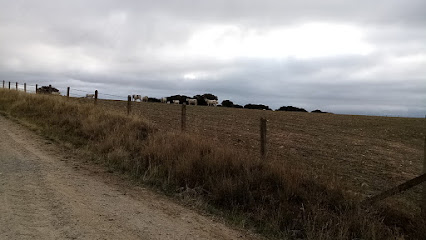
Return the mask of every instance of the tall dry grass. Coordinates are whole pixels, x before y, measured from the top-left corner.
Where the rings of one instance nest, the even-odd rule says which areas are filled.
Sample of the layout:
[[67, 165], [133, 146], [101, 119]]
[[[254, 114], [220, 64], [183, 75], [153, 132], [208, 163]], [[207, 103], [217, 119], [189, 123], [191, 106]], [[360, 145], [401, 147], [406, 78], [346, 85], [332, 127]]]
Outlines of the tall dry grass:
[[18, 93], [14, 91], [0, 90], [0, 111], [29, 123], [46, 135], [59, 140], [70, 143], [75, 147], [89, 150], [94, 158], [102, 160], [110, 166], [132, 175], [144, 182], [160, 188], [170, 193], [200, 199], [213, 209], [218, 210], [227, 217], [270, 236], [292, 239], [387, 239], [420, 238], [421, 233], [413, 230], [417, 225], [413, 224], [412, 228], [399, 228], [396, 223], [386, 224], [387, 215], [377, 209], [360, 207], [357, 200], [345, 195], [343, 190], [335, 183], [328, 183], [312, 177], [304, 170], [293, 166], [261, 161], [257, 158], [227, 146], [219, 146], [200, 136], [177, 132], [159, 133], [141, 117], [131, 116], [96, 108], [93, 104], [85, 104], [61, 97]]

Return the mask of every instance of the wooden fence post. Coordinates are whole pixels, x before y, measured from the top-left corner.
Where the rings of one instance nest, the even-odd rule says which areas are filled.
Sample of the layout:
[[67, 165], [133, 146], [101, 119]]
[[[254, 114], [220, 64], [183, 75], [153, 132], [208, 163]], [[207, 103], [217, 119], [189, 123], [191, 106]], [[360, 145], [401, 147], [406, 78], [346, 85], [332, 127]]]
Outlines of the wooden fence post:
[[67, 87], [67, 98], [69, 98], [70, 94], [70, 87]]
[[3, 79], [3, 88], [5, 88], [5, 81]]
[[35, 91], [36, 95], [38, 92], [38, 84], [36, 84], [35, 87], [36, 88]]
[[372, 197], [366, 199], [361, 202], [361, 204], [366, 205], [374, 204], [375, 203], [379, 201], [394, 195], [405, 191], [412, 188], [417, 185], [424, 184], [426, 181], [426, 174], [423, 174], [419, 176], [403, 183], [397, 186], [380, 193], [379, 194]]
[[[426, 182], [423, 183], [423, 187], [422, 191], [423, 193], [422, 202], [422, 207], [423, 219], [426, 220]], [[423, 173], [426, 174], [426, 137], [425, 135], [424, 146], [424, 151], [423, 168]]]
[[128, 95], [128, 99], [127, 110], [127, 114], [130, 115], [131, 109], [131, 95]]
[[264, 159], [266, 158], [267, 152], [266, 141], [267, 143], [267, 122], [266, 118], [263, 118], [263, 116], [260, 120], [260, 150], [261, 158]]
[[11, 88], [11, 82], [9, 80], [9, 91]]
[[95, 97], [94, 104], [96, 105], [97, 104], [98, 96], [98, 90], [95, 90]]
[[24, 91], [26, 94], [26, 83], [24, 83]]
[[186, 104], [182, 104], [181, 119], [181, 130], [184, 131], [186, 130]]
[[16, 82], [16, 91], [18, 91], [18, 82]]

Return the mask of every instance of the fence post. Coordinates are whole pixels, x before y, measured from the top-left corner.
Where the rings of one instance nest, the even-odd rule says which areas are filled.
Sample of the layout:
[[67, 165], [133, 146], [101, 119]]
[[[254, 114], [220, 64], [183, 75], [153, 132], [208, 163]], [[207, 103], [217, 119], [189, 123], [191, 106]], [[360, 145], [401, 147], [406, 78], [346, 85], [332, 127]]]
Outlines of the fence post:
[[[423, 183], [423, 187], [422, 191], [423, 193], [422, 202], [422, 206], [423, 220], [426, 220], [426, 182]], [[425, 135], [424, 142], [424, 151], [423, 168], [423, 173], [426, 173], [426, 137]]]
[[261, 158], [264, 159], [266, 158], [267, 152], [266, 144], [267, 140], [267, 122], [266, 118], [263, 118], [263, 116], [260, 120], [260, 150]]
[[70, 93], [70, 87], [67, 87], [67, 96], [69, 99]]
[[3, 88], [5, 88], [5, 81], [3, 79]]
[[26, 83], [24, 83], [24, 91], [26, 94]]
[[184, 131], [186, 130], [186, 104], [182, 104], [181, 119], [181, 130]]
[[127, 114], [130, 115], [131, 109], [131, 95], [128, 95], [128, 99], [127, 110]]
[[97, 104], [98, 96], [98, 90], [95, 90], [95, 97], [94, 104], [96, 105]]
[[35, 92], [37, 95], [38, 91], [38, 84], [36, 84], [35, 87], [36, 88]]
[[11, 88], [11, 82], [9, 80], [9, 91]]
[[16, 91], [18, 91], [18, 82], [16, 82]]

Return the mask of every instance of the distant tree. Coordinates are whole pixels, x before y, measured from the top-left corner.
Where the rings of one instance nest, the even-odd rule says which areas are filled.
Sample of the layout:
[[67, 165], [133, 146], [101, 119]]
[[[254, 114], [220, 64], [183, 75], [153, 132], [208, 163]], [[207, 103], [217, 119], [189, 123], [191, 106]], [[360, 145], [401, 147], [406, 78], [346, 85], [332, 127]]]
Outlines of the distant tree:
[[324, 112], [318, 109], [311, 112], [314, 113], [326, 113], [328, 112]]
[[233, 107], [236, 108], [243, 108], [243, 106], [236, 104], [234, 104]]
[[211, 100], [218, 100], [218, 97], [210, 93], [206, 93], [202, 95], [203, 97], [208, 99]]
[[257, 109], [264, 110], [262, 109], [268, 110], [272, 110], [269, 108], [270, 107], [262, 104], [247, 104], [243, 107], [249, 109]]
[[222, 106], [225, 107], [234, 107], [234, 105], [232, 101], [228, 100], [223, 100], [222, 102]]
[[289, 111], [304, 112], [308, 112], [305, 109], [291, 106], [283, 106], [278, 109], [276, 110], [279, 111]]
[[175, 100], [179, 100], [180, 104], [181, 104], [185, 103], [187, 98], [189, 98], [188, 96], [184, 95], [172, 95], [174, 96], [167, 97], [167, 101], [173, 102]]
[[196, 95], [192, 97], [195, 99], [197, 99], [197, 104], [200, 105], [207, 105], [207, 103], [205, 101], [203, 96], [201, 95]]
[[148, 100], [148, 102], [161, 102], [161, 100], [156, 98], [153, 98], [149, 97]]
[[197, 104], [200, 105], [207, 105], [206, 100], [205, 102], [205, 98], [209, 99], [210, 100], [218, 100], [218, 97], [210, 93], [206, 93], [202, 95], [196, 95], [192, 97], [196, 99], [197, 99]]
[[55, 88], [50, 85], [48, 86], [43, 86], [39, 88], [38, 88], [37, 92], [43, 94], [50, 94], [54, 92], [58, 92], [59, 94], [59, 90]]

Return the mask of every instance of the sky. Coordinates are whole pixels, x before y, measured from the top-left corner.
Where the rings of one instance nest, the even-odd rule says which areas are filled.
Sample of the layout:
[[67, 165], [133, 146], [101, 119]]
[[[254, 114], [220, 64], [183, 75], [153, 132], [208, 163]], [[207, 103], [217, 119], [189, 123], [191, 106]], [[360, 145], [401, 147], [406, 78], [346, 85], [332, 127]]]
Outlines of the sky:
[[63, 1], [53, 0], [28, 1], [24, 0], [0, 0], [0, 79], [7, 81], [44, 85], [51, 84], [64, 92], [67, 86], [71, 87], [71, 95], [77, 96], [99, 89], [100, 97], [125, 99], [128, 94], [139, 94], [157, 98], [178, 94], [192, 96], [205, 93], [212, 93], [218, 96], [220, 101], [228, 99], [237, 104], [265, 104], [274, 109], [284, 106], [302, 107], [309, 111], [317, 109], [334, 113], [389, 116], [424, 117], [426, 113], [426, 0], [359, 0], [355, 1], [335, 0], [300, 0], [296, 1], [278, 0], [140, 0], [136, 1], [84, 0]]

